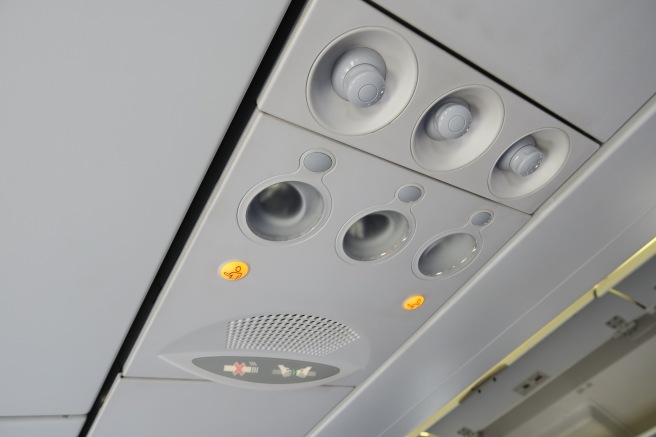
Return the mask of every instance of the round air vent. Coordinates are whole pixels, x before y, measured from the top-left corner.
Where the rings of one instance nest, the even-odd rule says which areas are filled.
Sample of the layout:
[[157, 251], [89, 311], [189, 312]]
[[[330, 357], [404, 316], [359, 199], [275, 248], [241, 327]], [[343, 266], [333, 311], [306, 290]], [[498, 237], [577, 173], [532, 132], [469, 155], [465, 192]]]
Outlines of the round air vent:
[[500, 96], [492, 89], [481, 85], [472, 85], [457, 89], [441, 97], [428, 108], [420, 118], [415, 127], [411, 141], [411, 151], [416, 163], [428, 170], [437, 171], [450, 171], [458, 169], [474, 161], [484, 154], [494, 142], [502, 127], [505, 113], [503, 102]]
[[319, 54], [310, 71], [307, 81], [306, 93], [309, 110], [316, 121], [327, 130], [343, 135], [362, 135], [381, 129], [398, 117], [412, 98], [418, 79], [418, 65], [413, 49], [403, 37], [391, 30], [378, 27], [363, 27], [347, 32], [333, 41]]
[[500, 198], [520, 198], [531, 194], [547, 185], [558, 174], [565, 164], [570, 153], [570, 145], [569, 138], [566, 133], [559, 129], [553, 128], [544, 128], [530, 133], [517, 140], [500, 155], [492, 169], [489, 176], [488, 185], [492, 194]]

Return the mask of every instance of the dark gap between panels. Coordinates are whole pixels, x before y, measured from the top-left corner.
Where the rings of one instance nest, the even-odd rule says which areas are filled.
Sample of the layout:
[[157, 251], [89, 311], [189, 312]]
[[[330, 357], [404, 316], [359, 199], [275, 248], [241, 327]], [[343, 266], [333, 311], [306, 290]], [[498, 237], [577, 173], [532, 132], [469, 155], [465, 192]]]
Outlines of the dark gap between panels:
[[256, 107], [256, 100], [259, 95], [304, 7], [305, 0], [292, 0], [284, 15], [240, 104], [201, 183], [152, 283], [101, 388], [80, 432], [78, 437], [86, 437], [93, 424], [117, 376], [121, 373], [126, 360], [139, 336], [164, 284], [168, 278], [184, 247], [199, 217]]
[[436, 40], [410, 23], [396, 16], [371, 0], [362, 0], [367, 4], [418, 35], [464, 63], [471, 68], [530, 103], [569, 127], [597, 144], [602, 143], [600, 141], [562, 117], [504, 81], [493, 75], [458, 53], [452, 49]]

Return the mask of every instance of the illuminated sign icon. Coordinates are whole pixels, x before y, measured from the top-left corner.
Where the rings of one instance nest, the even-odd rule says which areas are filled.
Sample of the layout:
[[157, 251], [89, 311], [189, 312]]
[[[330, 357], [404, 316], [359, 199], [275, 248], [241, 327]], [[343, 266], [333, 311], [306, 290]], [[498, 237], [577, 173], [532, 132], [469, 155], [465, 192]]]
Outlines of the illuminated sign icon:
[[[278, 365], [278, 367], [280, 370], [282, 376], [286, 378], [292, 376], [292, 369], [289, 368], [283, 365]], [[274, 371], [274, 373], [278, 373], [276, 372]]]
[[316, 372], [310, 370], [313, 368], [310, 366], [299, 369], [292, 369], [281, 364], [279, 364], [277, 369], [272, 370], [272, 374], [276, 375], [280, 375], [284, 378], [294, 377], [294, 376], [299, 378], [304, 379], [309, 376], [312, 377], [316, 376]]
[[315, 372], [312, 372], [310, 371], [311, 367], [309, 366], [304, 368], [296, 370], [296, 376], [302, 379], [306, 378], [310, 373], [314, 374], [311, 376], [314, 376]]
[[419, 295], [415, 295], [415, 296], [410, 297], [404, 301], [403, 306], [404, 309], [409, 310], [413, 310], [418, 308], [423, 305], [425, 299], [423, 296]]
[[242, 356], [211, 356], [209, 357], [197, 357], [192, 360], [193, 364], [203, 370], [233, 381], [237, 381], [241, 384], [304, 385], [336, 376], [340, 373], [340, 368], [326, 364], [281, 358]]
[[221, 277], [227, 280], [233, 281], [238, 280], [244, 278], [248, 274], [249, 268], [247, 264], [243, 262], [237, 261], [233, 261], [222, 264], [219, 271]]
[[259, 371], [259, 369], [256, 362], [249, 362], [249, 366], [244, 362], [242, 363], [236, 362], [232, 365], [224, 365], [223, 372], [230, 372], [234, 376], [243, 376], [246, 374], [257, 374]]

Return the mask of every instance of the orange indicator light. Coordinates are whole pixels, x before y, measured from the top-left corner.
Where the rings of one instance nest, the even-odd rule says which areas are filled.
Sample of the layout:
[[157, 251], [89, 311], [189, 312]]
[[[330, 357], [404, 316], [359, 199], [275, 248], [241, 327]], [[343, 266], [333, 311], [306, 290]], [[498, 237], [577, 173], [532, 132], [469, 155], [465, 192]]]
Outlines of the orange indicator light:
[[414, 310], [418, 308], [423, 305], [425, 299], [423, 296], [419, 295], [415, 295], [410, 297], [405, 300], [403, 304], [403, 308], [407, 310]]
[[244, 278], [248, 274], [249, 268], [247, 264], [243, 262], [237, 261], [232, 261], [223, 264], [220, 268], [219, 271], [220, 276], [224, 279], [233, 281], [238, 280]]

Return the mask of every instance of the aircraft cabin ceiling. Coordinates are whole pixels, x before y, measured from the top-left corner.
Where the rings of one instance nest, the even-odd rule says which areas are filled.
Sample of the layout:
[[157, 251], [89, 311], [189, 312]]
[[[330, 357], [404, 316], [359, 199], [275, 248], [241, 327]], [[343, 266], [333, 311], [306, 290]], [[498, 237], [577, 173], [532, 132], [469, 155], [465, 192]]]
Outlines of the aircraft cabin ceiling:
[[[278, 436], [416, 436], [432, 427], [436, 412], [468, 388], [656, 236], [656, 147], [656, 28], [656, 2], [521, 2], [516, 0], [461, 2], [329, 0], [56, 2], [10, 1], [0, 2], [0, 218], [0, 435], [14, 437], [233, 435], [248, 433]], [[634, 318], [634, 313], [603, 296], [598, 307]], [[572, 357], [554, 366], [564, 372]]]

